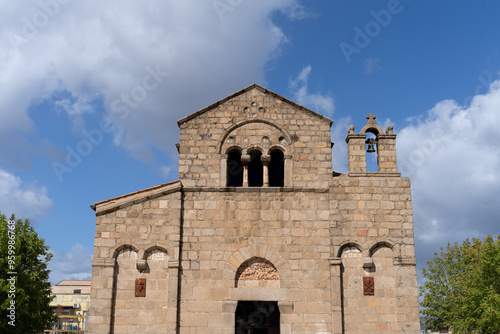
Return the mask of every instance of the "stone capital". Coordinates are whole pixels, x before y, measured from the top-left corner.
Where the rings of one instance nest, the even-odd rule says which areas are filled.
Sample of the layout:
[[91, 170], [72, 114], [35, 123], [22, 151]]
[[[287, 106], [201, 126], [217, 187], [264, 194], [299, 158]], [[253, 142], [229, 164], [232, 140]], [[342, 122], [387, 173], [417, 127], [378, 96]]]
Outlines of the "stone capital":
[[243, 155], [241, 155], [241, 161], [243, 165], [247, 165], [249, 164], [251, 160], [251, 156], [247, 154]]
[[337, 266], [342, 264], [342, 261], [340, 257], [334, 257], [330, 258], [330, 265], [333, 266]]
[[147, 268], [147, 261], [144, 259], [138, 259], [136, 262], [136, 266], [137, 270], [146, 270]]
[[363, 268], [370, 268], [374, 267], [373, 259], [370, 257], [364, 257], [363, 260]]

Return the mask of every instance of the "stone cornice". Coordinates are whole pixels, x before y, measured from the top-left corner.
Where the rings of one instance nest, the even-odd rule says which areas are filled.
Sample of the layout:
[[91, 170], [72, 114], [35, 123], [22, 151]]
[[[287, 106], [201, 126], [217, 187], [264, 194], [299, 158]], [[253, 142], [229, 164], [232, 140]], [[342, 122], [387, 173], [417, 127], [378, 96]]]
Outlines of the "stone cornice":
[[254, 192], [267, 193], [290, 192], [306, 192], [325, 193], [329, 192], [329, 188], [318, 188], [284, 187], [185, 187], [181, 190], [184, 192]]
[[353, 177], [401, 177], [401, 173], [397, 173], [377, 172], [350, 172], [349, 171], [348, 176]]

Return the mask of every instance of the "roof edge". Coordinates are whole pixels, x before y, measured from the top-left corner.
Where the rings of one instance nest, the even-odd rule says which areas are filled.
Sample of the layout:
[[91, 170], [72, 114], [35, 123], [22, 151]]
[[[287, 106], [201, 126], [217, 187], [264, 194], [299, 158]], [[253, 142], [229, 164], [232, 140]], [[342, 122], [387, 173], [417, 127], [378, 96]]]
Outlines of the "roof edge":
[[157, 197], [180, 190], [182, 187], [180, 180], [177, 180], [144, 189], [134, 192], [112, 198], [97, 202], [90, 206], [95, 211], [96, 216], [111, 212], [123, 207], [135, 204]]
[[302, 110], [327, 122], [331, 125], [333, 124], [333, 120], [312, 110], [305, 107], [293, 101], [263, 87], [255, 83], [242, 89], [238, 91], [195, 112], [178, 120], [177, 123], [179, 127], [184, 123], [188, 122], [189, 120], [193, 119], [209, 110], [214, 108], [237, 96], [242, 94], [253, 89], [257, 89], [264, 93], [268, 94], [276, 98], [286, 102]]

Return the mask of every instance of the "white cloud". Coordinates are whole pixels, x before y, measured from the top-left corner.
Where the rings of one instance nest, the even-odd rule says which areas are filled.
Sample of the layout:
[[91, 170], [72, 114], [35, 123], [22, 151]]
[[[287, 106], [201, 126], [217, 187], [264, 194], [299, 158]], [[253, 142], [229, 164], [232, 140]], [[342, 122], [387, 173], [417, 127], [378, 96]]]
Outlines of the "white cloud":
[[80, 134], [84, 133], [86, 127], [83, 115], [94, 112], [94, 109], [92, 105], [92, 101], [97, 97], [92, 97], [84, 95], [80, 95], [75, 99], [67, 98], [63, 98], [59, 100], [54, 100], [54, 106], [57, 112], [63, 112], [67, 113], [72, 122], [72, 130], [77, 133]]
[[310, 64], [302, 69], [298, 76], [294, 79], [289, 80], [289, 87], [293, 92], [295, 102], [305, 106], [315, 111], [331, 117], [334, 111], [334, 101], [332, 97], [318, 93], [309, 93], [309, 89], [308, 85], [309, 77], [311, 73], [312, 69]]
[[51, 270], [50, 277], [51, 284], [56, 284], [62, 280], [74, 280], [91, 279], [91, 267], [92, 253], [82, 245], [77, 243], [67, 252], [53, 252], [53, 257], [49, 264], [49, 269]]
[[366, 58], [364, 62], [365, 70], [365, 74], [369, 75], [373, 73], [374, 72], [383, 70], [382, 69], [382, 67], [380, 65], [380, 58]]
[[[71, 96], [70, 100], [57, 102], [62, 110], [70, 115], [75, 130], [80, 131], [85, 127], [84, 116], [102, 101], [106, 114], [115, 124], [114, 142], [130, 151], [132, 156], [145, 160], [154, 156], [153, 148], [172, 153], [173, 147], [165, 147], [165, 142], [173, 142], [178, 136], [176, 120], [210, 103], [254, 82], [263, 83], [265, 64], [278, 54], [281, 44], [287, 40], [282, 32], [269, 18], [279, 10], [292, 19], [304, 17], [304, 12], [297, 0], [231, 2], [230, 9], [224, 12], [222, 20], [212, 1], [150, 1], [146, 3], [129, 0], [119, 1], [68, 1], [48, 0], [39, 4], [26, 0], [19, 0], [7, 6], [0, 5], [5, 14], [0, 29], [0, 69], [2, 76], [0, 83], [1, 97], [0, 152], [9, 152], [5, 147], [20, 145], [26, 133], [33, 133], [36, 128], [29, 116], [38, 102], [52, 101], [56, 96]], [[166, 72], [168, 76], [151, 76], [151, 69]]]
[[489, 92], [483, 95], [475, 95], [469, 107], [463, 107], [452, 101], [441, 101], [427, 114], [401, 130], [398, 135], [398, 166], [403, 175], [411, 178], [412, 186], [415, 233], [418, 252], [426, 259], [430, 259], [433, 253], [448, 242], [462, 241], [467, 238], [482, 237], [487, 234], [499, 234], [498, 209], [500, 205], [500, 151], [497, 138], [500, 138], [500, 112], [500, 80], [492, 83]]
[[48, 212], [52, 207], [52, 200], [48, 197], [46, 187], [39, 186], [35, 183], [29, 184], [24, 184], [20, 178], [4, 170], [0, 169], [0, 211], [8, 217], [13, 213], [20, 219], [36, 219]]

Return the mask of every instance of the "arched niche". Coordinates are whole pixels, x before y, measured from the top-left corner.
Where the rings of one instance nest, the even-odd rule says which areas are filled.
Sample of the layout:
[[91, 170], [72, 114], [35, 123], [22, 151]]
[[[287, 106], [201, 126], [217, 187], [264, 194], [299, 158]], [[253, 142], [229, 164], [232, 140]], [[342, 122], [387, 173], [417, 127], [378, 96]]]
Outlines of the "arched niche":
[[119, 254], [123, 251], [134, 251], [136, 254], [139, 253], [139, 249], [136, 247], [130, 244], [119, 244], [115, 249], [113, 253], [113, 258], [117, 259]]
[[135, 285], [135, 279], [139, 278], [140, 274], [136, 267], [136, 263], [139, 257], [137, 248], [131, 245], [124, 244], [118, 246], [115, 250], [115, 259], [116, 259], [114, 271], [112, 296], [110, 333], [116, 333], [127, 332], [130, 325], [126, 322], [127, 314], [126, 304], [133, 296]]
[[397, 267], [394, 266], [394, 251], [388, 244], [382, 243], [377, 243], [376, 247], [371, 250], [371, 255], [374, 266], [370, 275], [374, 280], [374, 298], [380, 298], [380, 304], [378, 311], [380, 317], [389, 317], [396, 312], [397, 296], [398, 276]]
[[[144, 256], [147, 262], [148, 268], [150, 272], [164, 271], [168, 270], [168, 266], [169, 256], [166, 248], [159, 246], [154, 246], [145, 251]], [[165, 279], [168, 277], [164, 277]]]
[[386, 248], [390, 248], [388, 249], [394, 250], [395, 244], [392, 242], [388, 240], [381, 240], [383, 241], [379, 241], [372, 245], [369, 249], [368, 256], [372, 257], [375, 252], [381, 248], [385, 247]]
[[[156, 319], [154, 323], [149, 325], [151, 332], [162, 332], [167, 324], [167, 311], [168, 299], [164, 298], [169, 295], [169, 273], [168, 266], [169, 256], [166, 247], [159, 245], [153, 245], [144, 249], [127, 244], [117, 246], [115, 253], [116, 259], [112, 296], [110, 333], [126, 333], [137, 332], [138, 326], [143, 326], [143, 318]], [[145, 283], [145, 295], [136, 295], [137, 283], [138, 278]], [[133, 309], [141, 311], [141, 317], [130, 316]], [[140, 261], [148, 264], [144, 269], [137, 266]], [[149, 307], [154, 304], [157, 307]]]
[[353, 251], [356, 249], [362, 254], [364, 250], [364, 249], [360, 244], [354, 241], [345, 241], [338, 246], [337, 257], [341, 258], [344, 251]]

